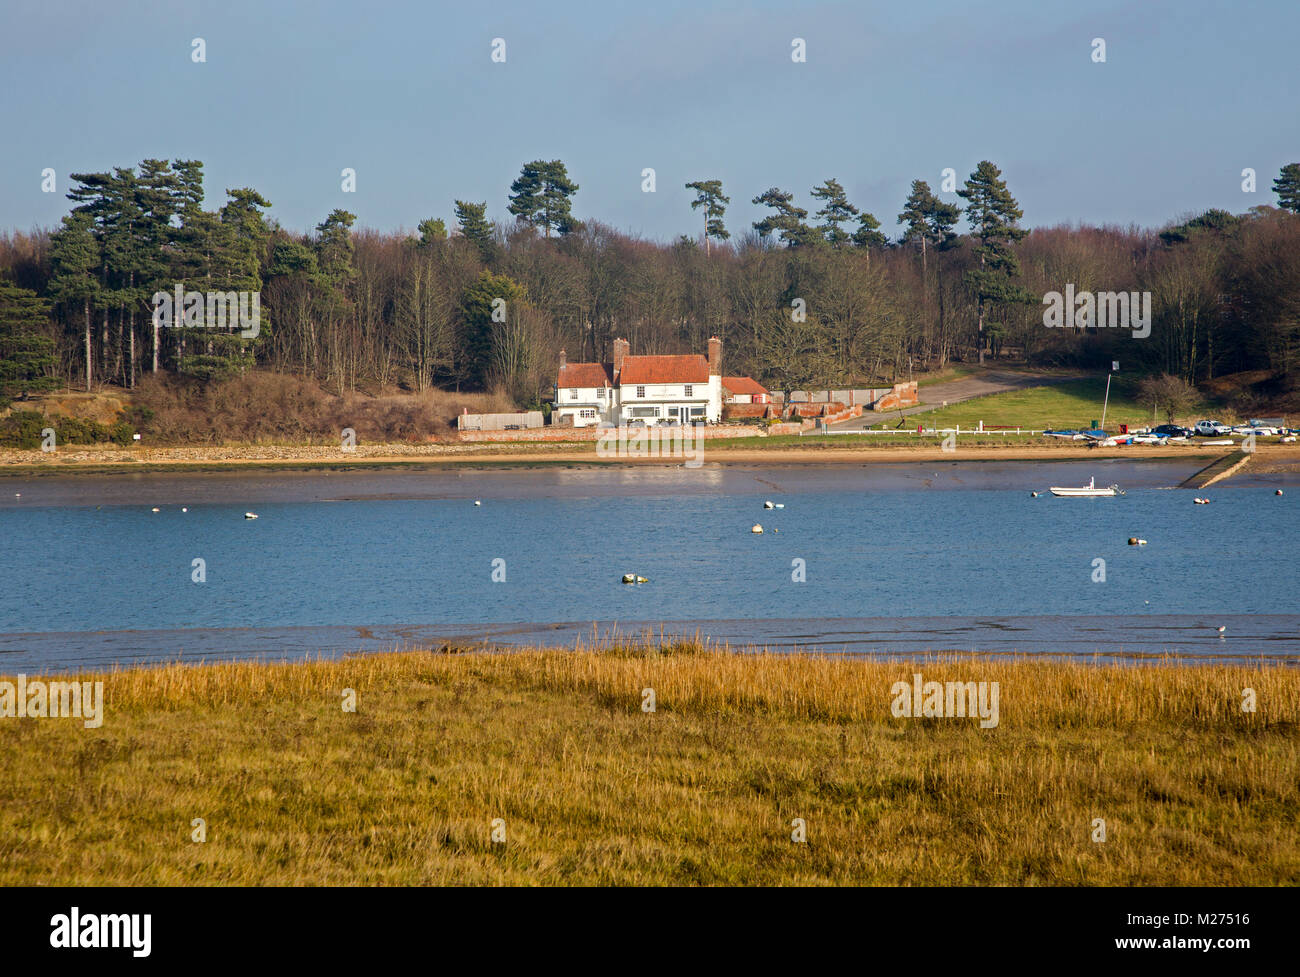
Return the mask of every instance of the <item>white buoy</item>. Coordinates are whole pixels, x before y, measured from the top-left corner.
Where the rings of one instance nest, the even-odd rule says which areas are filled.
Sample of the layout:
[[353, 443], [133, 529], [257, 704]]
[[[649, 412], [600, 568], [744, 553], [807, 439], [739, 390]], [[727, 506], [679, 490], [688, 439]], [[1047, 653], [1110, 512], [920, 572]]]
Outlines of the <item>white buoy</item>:
[[751, 528], [751, 533], [756, 534], [761, 534], [764, 532], [763, 528], [760, 524], [756, 524]]
[[243, 515], [245, 519], [255, 519], [259, 518], [257, 514], [252, 512], [247, 512]]
[[481, 501], [479, 500], [475, 500], [474, 505], [475, 506], [481, 506]]
[[1036, 491], [1032, 492], [1031, 493], [1031, 498], [1035, 498], [1039, 497], [1040, 493]]
[[160, 507], [153, 507], [151, 511], [156, 513], [160, 511]]
[[188, 512], [188, 508], [183, 506], [181, 511], [184, 513], [186, 513]]
[[1276, 496], [1281, 496], [1283, 495], [1283, 491], [1281, 489], [1277, 489], [1275, 493]]
[[775, 507], [773, 502], [769, 501], [764, 501], [763, 508], [766, 509], [772, 509]]
[[1221, 625], [1217, 628], [1217, 632], [1221, 634], [1222, 634], [1226, 631], [1226, 627]]

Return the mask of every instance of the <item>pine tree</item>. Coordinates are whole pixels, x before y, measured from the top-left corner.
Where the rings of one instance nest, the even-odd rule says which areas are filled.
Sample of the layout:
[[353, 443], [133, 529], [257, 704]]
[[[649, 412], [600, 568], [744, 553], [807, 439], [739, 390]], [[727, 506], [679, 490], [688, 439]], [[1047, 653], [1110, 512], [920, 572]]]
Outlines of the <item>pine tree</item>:
[[495, 244], [493, 238], [495, 227], [493, 223], [486, 218], [486, 201], [477, 203], [455, 200], [454, 205], [456, 218], [463, 236], [478, 248], [480, 256], [485, 263], [490, 263], [495, 255]]
[[58, 386], [57, 379], [51, 375], [55, 364], [55, 341], [47, 334], [49, 327], [49, 303], [34, 292], [0, 280], [0, 407], [5, 406], [16, 396], [25, 400], [29, 394], [47, 391]]
[[1279, 199], [1279, 206], [1294, 213], [1300, 214], [1300, 163], [1289, 163], [1282, 167], [1279, 177], [1274, 181], [1273, 188]]
[[331, 285], [337, 288], [345, 286], [355, 273], [352, 263], [354, 248], [350, 229], [357, 216], [336, 208], [323, 222], [316, 227], [317, 235], [316, 249], [318, 262], [321, 272]]
[[852, 239], [855, 245], [865, 248], [878, 247], [885, 247], [888, 243], [887, 237], [879, 231], [880, 223], [874, 215], [868, 212], [862, 212], [858, 218], [859, 226]]
[[92, 331], [91, 308], [97, 301], [100, 289], [97, 275], [100, 259], [98, 246], [92, 233], [93, 219], [86, 212], [74, 212], [62, 218], [62, 227], [51, 236], [50, 255], [53, 276], [50, 283], [50, 295], [68, 311], [80, 310], [84, 322], [85, 390], [91, 391], [93, 376]]
[[519, 219], [542, 228], [548, 238], [553, 228], [561, 236], [569, 234], [583, 226], [571, 214], [571, 198], [580, 187], [570, 180], [564, 163], [558, 160], [548, 161], [536, 160], [522, 166], [520, 177], [512, 183], [509, 210]]
[[766, 237], [776, 230], [783, 242], [792, 247], [806, 245], [817, 239], [817, 234], [803, 222], [809, 214], [806, 210], [793, 205], [793, 194], [774, 187], [753, 199], [752, 204], [773, 208], [774, 214], [752, 224], [759, 234]]
[[967, 201], [966, 218], [979, 245], [974, 249], [981, 265], [965, 274], [967, 283], [976, 293], [978, 302], [978, 339], [979, 363], [983, 365], [985, 356], [984, 327], [988, 304], [992, 302], [1029, 302], [1029, 295], [1011, 280], [1019, 274], [1020, 267], [1012, 246], [1029, 233], [1015, 224], [1024, 215], [1001, 178], [1001, 172], [992, 162], [982, 160], [958, 193]]
[[[149, 296], [160, 290], [166, 290], [168, 273], [172, 270], [171, 245], [176, 230], [171, 223], [180, 206], [178, 199], [179, 182], [167, 160], [147, 159], [141, 162], [141, 171], [136, 190], [136, 199], [140, 214], [140, 224], [137, 232], [133, 284], [137, 285], [140, 297]], [[151, 372], [156, 373], [159, 367], [160, 342], [158, 317], [152, 318], [152, 343]], [[137, 283], [134, 275], [140, 276]]]
[[438, 242], [445, 241], [448, 235], [445, 223], [441, 218], [429, 218], [420, 222], [417, 226], [420, 236], [418, 243], [420, 247], [428, 247]]
[[956, 236], [952, 229], [961, 215], [961, 209], [955, 205], [945, 203], [932, 193], [927, 182], [923, 180], [913, 180], [911, 192], [898, 219], [898, 224], [905, 224], [907, 228], [901, 240], [912, 243], [920, 248], [924, 275], [927, 269], [927, 253], [930, 248], [942, 248], [948, 246]]
[[725, 213], [726, 205], [730, 203], [730, 198], [722, 194], [722, 184], [720, 180], [694, 181], [686, 184], [684, 188], [697, 191], [697, 196], [691, 205], [692, 209], [704, 208], [705, 225], [704, 240], [706, 247], [706, 257], [709, 253], [709, 241], [711, 237], [723, 242], [731, 237], [730, 232], [726, 230], [722, 219]]
[[492, 340], [497, 324], [493, 320], [493, 301], [500, 298], [505, 301], [504, 313], [507, 318], [516, 311], [515, 306], [523, 301], [526, 293], [522, 285], [505, 275], [495, 275], [485, 270], [466, 290], [462, 299], [460, 313], [464, 326], [464, 335], [461, 346], [467, 363], [469, 379], [482, 386], [488, 379], [493, 344]]
[[828, 179], [820, 186], [811, 191], [812, 196], [826, 202], [824, 206], [814, 216], [825, 221], [818, 229], [832, 247], [838, 248], [851, 240], [851, 235], [839, 226], [857, 217], [859, 213], [858, 209], [848, 202], [844, 188], [835, 179]]

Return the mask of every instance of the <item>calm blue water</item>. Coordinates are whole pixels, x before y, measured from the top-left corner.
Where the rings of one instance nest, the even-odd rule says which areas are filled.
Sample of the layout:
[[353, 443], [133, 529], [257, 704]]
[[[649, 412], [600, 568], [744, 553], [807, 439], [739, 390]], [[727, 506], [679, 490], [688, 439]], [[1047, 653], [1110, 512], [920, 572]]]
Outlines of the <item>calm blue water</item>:
[[[1233, 654], [1300, 654], [1296, 598], [1300, 490], [1277, 498], [1268, 482], [1206, 490], [1213, 504], [1194, 507], [1191, 492], [1158, 488], [1159, 479], [1131, 471], [1127, 497], [1097, 500], [1030, 498], [1028, 488], [1045, 489], [1041, 468], [1003, 464], [978, 474], [1001, 488], [977, 487], [931, 465], [878, 476], [867, 470], [734, 473], [721, 480], [683, 469], [655, 473], [630, 496], [604, 475], [487, 473], [425, 498], [304, 499], [302, 475], [288, 501], [256, 501], [257, 520], [244, 520], [248, 500], [223, 501], [173, 476], [163, 502], [135, 485], [85, 491], [87, 504], [42, 505], [40, 480], [30, 480], [20, 501], [7, 479], [0, 515], [0, 669], [212, 655], [292, 657], [456, 635], [537, 637], [548, 629], [496, 627], [511, 623], [570, 622], [554, 634], [569, 640], [583, 628], [666, 623], [688, 633], [693, 622], [727, 638], [881, 653], [925, 647], [1035, 650], [1085, 654], [1117, 647]], [[1126, 481], [1087, 463], [1066, 468], [1072, 483]], [[195, 558], [206, 562], [206, 583], [191, 580]], [[1228, 614], [1235, 623], [1222, 640], [1213, 629]], [[631, 571], [650, 583], [626, 587], [619, 579]], [[378, 493], [388, 476], [377, 472], [364, 477]], [[791, 580], [796, 561], [804, 561], [806, 584]], [[1096, 559], [1105, 560], [1105, 582], [1093, 582]], [[495, 560], [504, 561], [505, 582], [492, 582]], [[1146, 547], [1127, 546], [1130, 535], [1150, 540]], [[767, 498], [786, 504], [782, 510], [763, 510]], [[197, 499], [182, 513], [177, 496]]]

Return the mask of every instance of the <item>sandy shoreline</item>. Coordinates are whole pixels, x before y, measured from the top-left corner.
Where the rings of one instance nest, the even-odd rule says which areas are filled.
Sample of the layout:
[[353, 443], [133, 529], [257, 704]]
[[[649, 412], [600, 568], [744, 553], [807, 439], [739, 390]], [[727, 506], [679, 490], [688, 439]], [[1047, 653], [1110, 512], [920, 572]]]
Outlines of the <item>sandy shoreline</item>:
[[[94, 445], [65, 448], [53, 453], [0, 448], [0, 474], [21, 475], [71, 474], [83, 471], [208, 470], [270, 469], [300, 467], [345, 468], [399, 468], [415, 466], [554, 465], [679, 467], [687, 461], [683, 458], [599, 458], [593, 445], [496, 445], [442, 444], [420, 445], [387, 444], [359, 447], [347, 454], [332, 446], [277, 445], [194, 446], [133, 448]], [[965, 446], [946, 452], [935, 446], [831, 446], [821, 445], [741, 448], [705, 446], [696, 458], [705, 465], [758, 464], [857, 465], [876, 463], [948, 461], [1060, 461], [1109, 458], [1123, 458], [1137, 461], [1205, 459], [1205, 464], [1231, 450], [1221, 446], [1133, 446], [1094, 448], [1065, 442], [1039, 444]], [[1250, 468], [1256, 473], [1300, 471], [1300, 445], [1260, 445]]]

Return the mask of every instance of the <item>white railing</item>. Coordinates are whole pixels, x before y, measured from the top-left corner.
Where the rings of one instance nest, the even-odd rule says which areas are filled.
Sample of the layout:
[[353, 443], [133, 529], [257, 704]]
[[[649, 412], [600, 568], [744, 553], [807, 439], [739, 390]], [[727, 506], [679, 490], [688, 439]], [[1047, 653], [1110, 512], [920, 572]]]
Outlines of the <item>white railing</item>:
[[815, 429], [800, 432], [801, 436], [812, 435], [908, 435], [914, 437], [932, 437], [951, 434], [958, 435], [1032, 435], [1043, 434], [1042, 430], [1025, 428], [1005, 429], [995, 429], [969, 428], [964, 430], [957, 426], [945, 428], [925, 428], [919, 432], [915, 429], [866, 430], [862, 429], [846, 430], [838, 430], [829, 428]]

